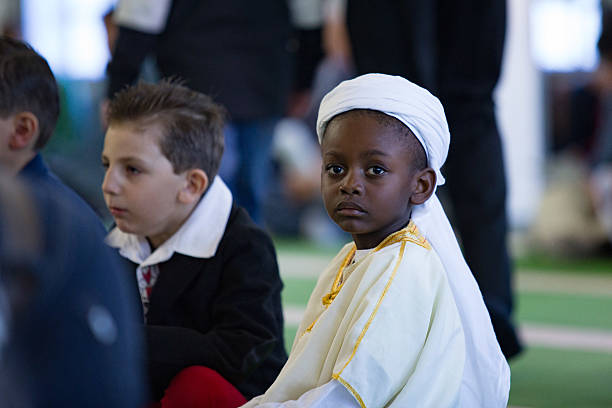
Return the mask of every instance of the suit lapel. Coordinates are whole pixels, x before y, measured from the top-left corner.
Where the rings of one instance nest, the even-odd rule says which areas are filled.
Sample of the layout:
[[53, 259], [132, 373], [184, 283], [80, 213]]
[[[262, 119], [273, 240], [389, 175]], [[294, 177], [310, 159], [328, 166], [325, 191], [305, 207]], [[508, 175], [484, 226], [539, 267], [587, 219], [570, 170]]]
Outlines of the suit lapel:
[[159, 264], [160, 273], [151, 294], [149, 309], [147, 320], [153, 324], [162, 316], [166, 315], [166, 311], [172, 308], [175, 302], [198, 275], [207, 260], [187, 256], [181, 254], [175, 253], [169, 260], [163, 263]]

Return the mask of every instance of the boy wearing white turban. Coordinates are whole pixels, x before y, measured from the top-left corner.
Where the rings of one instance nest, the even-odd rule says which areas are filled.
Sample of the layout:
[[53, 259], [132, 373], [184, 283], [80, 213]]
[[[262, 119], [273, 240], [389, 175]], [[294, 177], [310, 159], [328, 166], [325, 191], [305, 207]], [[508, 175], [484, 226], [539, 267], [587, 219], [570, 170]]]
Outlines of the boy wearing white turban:
[[436, 186], [445, 182], [439, 170], [446, 158], [450, 137], [442, 105], [429, 92], [400, 77], [377, 74], [368, 74], [342, 83], [328, 94], [321, 103], [317, 125], [322, 155], [322, 190], [325, 206], [331, 218], [355, 239], [343, 248], [320, 277], [310, 299], [287, 362], [277, 379], [265, 394], [248, 403], [246, 407], [506, 407], [510, 382], [509, 369], [497, 342], [481, 294], [463, 258], [445, 214], [435, 194]]

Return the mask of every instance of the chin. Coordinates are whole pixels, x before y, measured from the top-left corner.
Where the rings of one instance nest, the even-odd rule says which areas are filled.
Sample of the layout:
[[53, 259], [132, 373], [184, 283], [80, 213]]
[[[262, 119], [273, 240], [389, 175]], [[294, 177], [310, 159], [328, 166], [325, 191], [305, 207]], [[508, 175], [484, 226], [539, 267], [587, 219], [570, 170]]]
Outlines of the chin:
[[116, 227], [121, 231], [125, 233], [134, 234], [139, 235], [139, 232], [128, 224], [120, 220], [115, 219]]
[[362, 224], [359, 220], [353, 219], [343, 219], [341, 220], [334, 220], [335, 223], [344, 231], [350, 234], [358, 234], [367, 233], [368, 231]]

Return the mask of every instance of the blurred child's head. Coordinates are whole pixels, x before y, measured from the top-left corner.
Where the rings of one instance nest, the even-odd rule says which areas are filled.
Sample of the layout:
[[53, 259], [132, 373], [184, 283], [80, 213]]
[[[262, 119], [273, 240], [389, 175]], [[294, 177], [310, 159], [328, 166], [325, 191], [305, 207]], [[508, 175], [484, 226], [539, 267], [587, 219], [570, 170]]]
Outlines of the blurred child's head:
[[375, 247], [390, 234], [404, 227], [409, 223], [412, 206], [424, 203], [434, 191], [436, 178], [434, 170], [427, 166], [427, 157], [423, 147], [408, 127], [395, 118], [374, 110], [356, 109], [339, 114], [330, 120], [321, 141], [322, 167], [321, 185], [324, 204], [329, 215], [343, 230], [352, 234], [359, 249]]
[[438, 99], [422, 88], [401, 77], [382, 74], [366, 74], [356, 78], [342, 82], [324, 97], [320, 106], [317, 122], [317, 133], [321, 144], [322, 162], [322, 190], [324, 203], [331, 218], [343, 229], [352, 234], [358, 248], [371, 248], [377, 245], [389, 235], [407, 225], [415, 206], [422, 213], [428, 208], [427, 203], [434, 193], [436, 186], [445, 183], [440, 171], [448, 152], [450, 137], [443, 108]]
[[57, 84], [50, 68], [46, 61], [28, 45], [24, 42], [6, 37], [0, 37], [0, 106], [0, 164], [18, 172], [36, 152], [44, 147], [53, 133], [59, 114], [59, 97]]
[[117, 93], [110, 103], [108, 113], [108, 129], [106, 134], [102, 159], [106, 172], [102, 188], [106, 203], [118, 227], [123, 231], [147, 237], [154, 246], [158, 246], [173, 234], [188, 217], [217, 174], [223, 152], [224, 111], [211, 98], [172, 81], [163, 81], [158, 84], [141, 83]]

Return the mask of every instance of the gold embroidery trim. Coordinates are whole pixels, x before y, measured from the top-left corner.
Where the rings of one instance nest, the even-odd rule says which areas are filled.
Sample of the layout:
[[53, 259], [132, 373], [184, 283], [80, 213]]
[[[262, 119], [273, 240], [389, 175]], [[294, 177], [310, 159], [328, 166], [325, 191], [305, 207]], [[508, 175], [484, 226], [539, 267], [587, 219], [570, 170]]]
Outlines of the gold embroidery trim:
[[396, 274], [404, 254], [406, 243], [402, 242], [398, 259], [395, 265], [392, 273], [387, 283], [383, 292], [378, 300], [376, 305], [364, 327], [358, 338], [353, 350], [349, 358], [345, 364], [339, 372], [335, 374], [339, 376], [348, 365], [354, 357], [359, 346], [374, 318]]
[[302, 335], [306, 333], [306, 332], [310, 332], [314, 326], [320, 316], [318, 317], [307, 327]]
[[[414, 243], [430, 250], [430, 245], [423, 236], [422, 237], [412, 219], [407, 227], [392, 234], [383, 240], [372, 252], [376, 252], [386, 247], [401, 241], [406, 241]], [[329, 293], [322, 297], [323, 306], [327, 307], [331, 304], [338, 294], [344, 283], [342, 279], [344, 270], [353, 258], [356, 251], [354, 243], [353, 246], [343, 261], [339, 269], [332, 285], [331, 291]]]
[[350, 391], [357, 400], [361, 408], [366, 408], [365, 404], [362, 399], [358, 392], [347, 382], [338, 375], [333, 375], [332, 377], [337, 380]]
[[[390, 235], [374, 248], [372, 252], [376, 252], [386, 247], [399, 242], [411, 242], [429, 250], [431, 247], [427, 240], [420, 233], [415, 223], [411, 219], [408, 226]], [[338, 294], [344, 284], [342, 278], [344, 270], [353, 258], [357, 248], [353, 242], [353, 245], [344, 259], [337, 273], [329, 293], [322, 297], [322, 303], [325, 308], [328, 308]], [[306, 333], [311, 331], [320, 316], [319, 316], [307, 327], [300, 337]], [[397, 269], [398, 263], [395, 268]]]
[[344, 281], [341, 282], [344, 270], [348, 264], [353, 258], [356, 251], [355, 244], [353, 246], [343, 261], [340, 267], [332, 285], [331, 291], [329, 293], [322, 297], [322, 301], [323, 305], [327, 308], [333, 301], [336, 297], [344, 283]]

